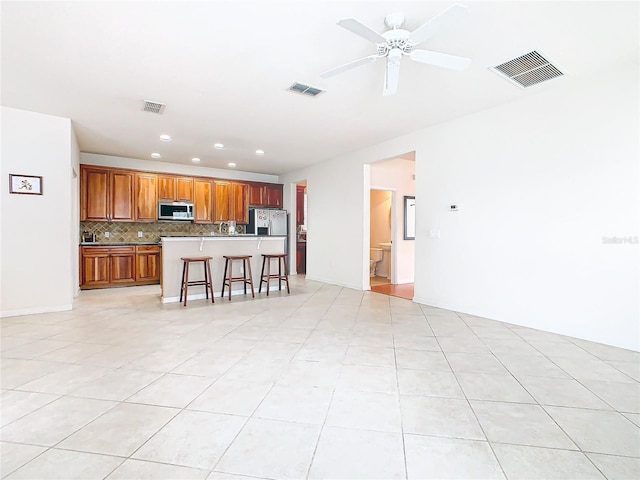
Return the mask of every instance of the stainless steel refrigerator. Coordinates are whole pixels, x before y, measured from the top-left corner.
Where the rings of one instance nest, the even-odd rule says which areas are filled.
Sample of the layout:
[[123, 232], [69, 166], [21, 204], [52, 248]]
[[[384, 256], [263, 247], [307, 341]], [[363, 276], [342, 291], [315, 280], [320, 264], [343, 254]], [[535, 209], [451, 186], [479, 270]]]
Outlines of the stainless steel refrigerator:
[[280, 209], [249, 208], [249, 223], [247, 227], [246, 233], [251, 234], [269, 236], [273, 236], [288, 235], [288, 230], [287, 211]]

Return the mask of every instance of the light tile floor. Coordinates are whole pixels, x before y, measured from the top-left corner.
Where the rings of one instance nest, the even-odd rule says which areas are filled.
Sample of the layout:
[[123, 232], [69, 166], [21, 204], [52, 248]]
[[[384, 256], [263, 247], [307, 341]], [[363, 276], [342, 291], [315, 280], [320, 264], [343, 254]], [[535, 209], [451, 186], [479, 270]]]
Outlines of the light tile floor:
[[2, 319], [1, 476], [8, 479], [221, 479], [422, 478], [640, 479], [640, 353], [421, 305], [403, 299], [338, 287], [292, 277], [292, 293], [234, 297], [232, 301], [190, 301], [187, 307], [160, 304], [157, 286], [82, 292], [73, 311]]

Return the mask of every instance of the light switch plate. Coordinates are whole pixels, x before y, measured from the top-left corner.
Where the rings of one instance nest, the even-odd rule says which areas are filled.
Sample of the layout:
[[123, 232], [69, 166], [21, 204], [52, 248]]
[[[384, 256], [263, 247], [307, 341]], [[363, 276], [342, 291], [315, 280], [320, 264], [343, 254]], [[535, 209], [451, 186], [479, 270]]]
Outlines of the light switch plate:
[[138, 231], [137, 235], [139, 239], [140, 238], [143, 238], [144, 234], [143, 231]]
[[110, 238], [110, 232], [105, 232], [104, 234], [105, 238]]
[[438, 229], [432, 228], [434, 229], [430, 229], [429, 236], [429, 238], [433, 239], [437, 239], [441, 238], [441, 233], [439, 229]]

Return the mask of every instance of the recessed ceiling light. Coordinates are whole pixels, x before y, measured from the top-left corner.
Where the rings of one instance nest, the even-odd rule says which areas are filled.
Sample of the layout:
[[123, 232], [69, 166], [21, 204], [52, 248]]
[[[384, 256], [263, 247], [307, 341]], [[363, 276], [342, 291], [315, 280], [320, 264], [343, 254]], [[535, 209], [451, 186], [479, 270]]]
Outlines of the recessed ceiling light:
[[214, 146], [215, 149], [223, 149], [224, 147], [224, 145], [220, 143], [215, 143]]
[[265, 154], [266, 153], [262, 150], [259, 149], [255, 151], [256, 155], [261, 156]]
[[195, 157], [197, 158], [192, 158], [192, 162], [197, 163], [199, 163], [201, 161], [200, 158], [199, 158]]
[[172, 140], [171, 136], [170, 135], [162, 134], [164, 135], [160, 135], [160, 140], [163, 141], [168, 142]]
[[158, 153], [152, 153], [151, 156], [153, 158], [161, 158], [161, 155]]
[[232, 162], [229, 162], [228, 165], [229, 167], [234, 168], [236, 167], [236, 163]]

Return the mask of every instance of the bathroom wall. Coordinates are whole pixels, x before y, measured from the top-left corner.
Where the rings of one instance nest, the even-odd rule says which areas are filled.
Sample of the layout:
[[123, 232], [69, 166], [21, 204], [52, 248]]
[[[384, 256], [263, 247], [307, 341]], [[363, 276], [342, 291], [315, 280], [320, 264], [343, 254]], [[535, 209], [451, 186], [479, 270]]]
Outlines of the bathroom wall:
[[391, 242], [391, 192], [382, 190], [371, 190], [370, 194], [371, 198], [370, 211], [370, 247], [377, 248], [381, 242]]

